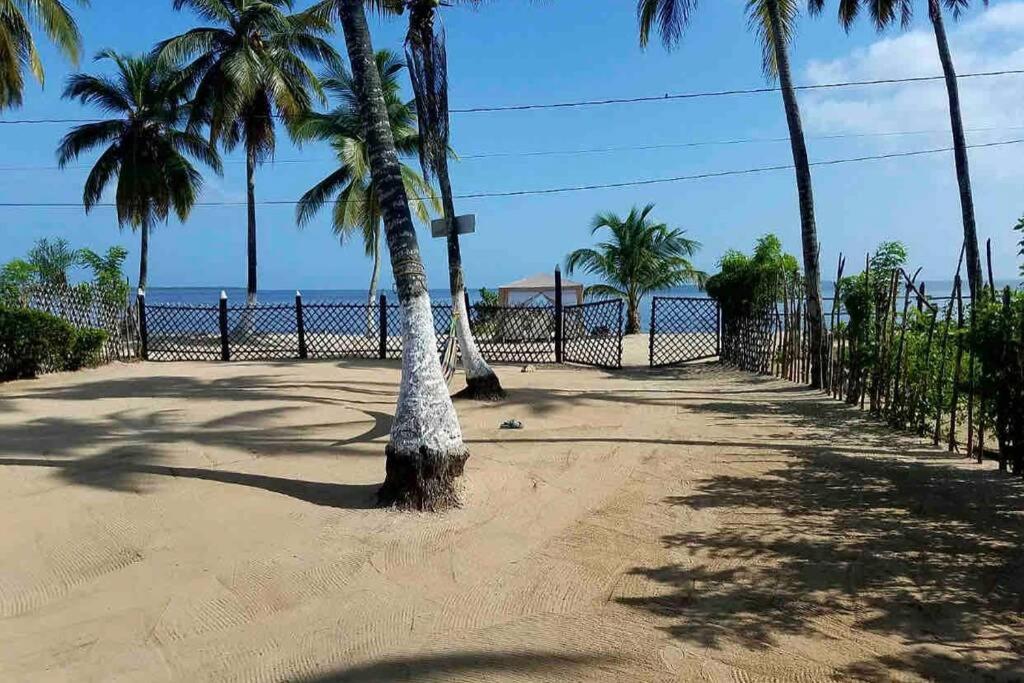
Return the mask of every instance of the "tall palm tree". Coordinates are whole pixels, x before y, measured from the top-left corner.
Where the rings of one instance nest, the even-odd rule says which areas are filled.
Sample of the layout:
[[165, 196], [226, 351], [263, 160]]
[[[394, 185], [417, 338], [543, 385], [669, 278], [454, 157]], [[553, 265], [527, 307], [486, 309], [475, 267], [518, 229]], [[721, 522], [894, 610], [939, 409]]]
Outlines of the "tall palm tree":
[[[926, 0], [929, 17], [934, 33], [947, 91], [954, 149], [954, 158], [960, 197], [968, 281], [972, 298], [981, 294], [983, 285], [982, 270], [975, 218], [967, 149], [960, 105], [957, 77], [950, 50], [943, 19], [943, 4], [956, 20], [969, 5], [970, 0]], [[872, 21], [879, 32], [898, 22], [906, 29], [910, 24], [913, 16], [914, 0], [839, 0], [838, 16], [841, 24], [848, 32], [863, 6], [867, 6]], [[810, 10], [814, 13], [821, 12], [827, 0], [809, 0]], [[989, 0], [981, 0], [986, 7]]]
[[322, 36], [330, 32], [330, 25], [318, 15], [308, 12], [288, 14], [293, 0], [174, 0], [174, 9], [190, 8], [203, 19], [217, 25], [195, 28], [158, 44], [155, 52], [170, 63], [192, 60], [184, 69], [196, 82], [191, 125], [208, 124], [210, 140], [229, 152], [242, 144], [246, 154], [247, 212], [247, 302], [255, 303], [257, 288], [257, 233], [255, 201], [255, 168], [275, 153], [275, 117], [290, 123], [309, 111], [314, 97], [324, 100], [322, 90], [306, 59], [335, 63], [338, 56]]
[[625, 299], [627, 306], [626, 335], [640, 332], [639, 308], [642, 297], [656, 291], [691, 283], [703, 285], [707, 275], [695, 268], [689, 260], [700, 247], [699, 242], [685, 237], [683, 229], [670, 229], [666, 224], [654, 221], [650, 216], [655, 206], [649, 203], [642, 210], [634, 206], [625, 218], [611, 212], [597, 214], [592, 221], [592, 235], [604, 229], [611, 232], [610, 240], [600, 243], [594, 248], [584, 248], [573, 251], [566, 259], [567, 270], [570, 275], [577, 269], [600, 277], [606, 282], [589, 286], [586, 293], [610, 296]]
[[463, 442], [461, 430], [440, 364], [426, 278], [402, 177], [401, 168], [367, 23], [362, 0], [332, 0], [326, 9], [340, 18], [359, 102], [359, 114], [365, 130], [371, 171], [381, 209], [395, 282], [403, 315], [403, 356], [402, 377], [397, 407], [386, 452], [386, 478], [378, 497], [381, 504], [431, 510], [439, 510], [459, 505], [459, 498], [455, 482], [462, 473], [469, 454]]
[[[797, 186], [801, 228], [805, 291], [811, 354], [811, 386], [822, 387], [823, 357], [823, 324], [818, 243], [810, 168], [800, 114], [790, 70], [788, 48], [792, 38], [798, 8], [796, 0], [748, 0], [747, 7], [751, 26], [761, 39], [764, 71], [769, 80], [778, 78], [788, 125]], [[678, 43], [698, 4], [698, 0], [638, 0], [637, 9], [641, 45], [646, 46], [653, 30], [658, 30], [666, 47], [671, 49]]]
[[[332, 228], [343, 242], [358, 233], [362, 238], [366, 254], [374, 261], [368, 293], [368, 303], [371, 307], [376, 301], [380, 267], [381, 218], [382, 212], [371, 173], [366, 136], [359, 119], [359, 104], [353, 77], [349, 71], [339, 66], [320, 79], [323, 87], [340, 101], [330, 113], [310, 113], [291, 128], [292, 136], [299, 142], [320, 141], [329, 143], [334, 150], [339, 164], [337, 168], [303, 195], [295, 209], [299, 226], [307, 225], [328, 201], [333, 201]], [[418, 140], [414, 103], [401, 100], [398, 75], [405, 66], [399, 57], [389, 50], [379, 50], [376, 54], [376, 66], [382, 82], [382, 88], [397, 152], [403, 157], [417, 154]], [[430, 220], [430, 206], [440, 213], [440, 203], [427, 182], [410, 165], [402, 164], [401, 171], [411, 208], [419, 220], [427, 224]], [[372, 333], [376, 318], [371, 315], [368, 319], [367, 333]]]
[[[45, 74], [31, 30], [32, 23], [40, 26], [59, 50], [77, 67], [81, 53], [81, 37], [75, 21], [66, 4], [60, 0], [0, 0], [0, 110], [20, 106], [23, 100], [24, 79], [23, 72], [26, 67], [40, 84], [44, 82]], [[74, 0], [79, 6], [88, 6], [88, 0]]]
[[193, 157], [220, 173], [221, 163], [215, 148], [196, 132], [187, 129], [189, 82], [185, 75], [150, 55], [135, 57], [122, 55], [106, 49], [96, 59], [114, 61], [117, 71], [115, 76], [98, 76], [80, 73], [69, 78], [62, 97], [97, 106], [112, 118], [75, 127], [62, 140], [58, 148], [59, 165], [63, 167], [88, 150], [104, 148], [85, 181], [83, 201], [87, 213], [98, 203], [111, 180], [117, 176], [115, 200], [119, 226], [129, 225], [141, 234], [140, 263], [138, 286], [144, 290], [147, 284], [149, 234], [156, 221], [166, 221], [172, 209], [180, 220], [186, 220], [202, 187], [202, 177], [187, 157]]
[[[444, 214], [450, 225], [447, 236], [449, 283], [457, 337], [468, 386], [457, 396], [487, 400], [497, 400], [506, 396], [498, 378], [483, 357], [476, 343], [469, 321], [466, 299], [460, 240], [454, 229], [455, 211], [448, 164], [449, 150], [449, 127], [447, 64], [445, 36], [437, 15], [440, 0], [365, 0], [368, 4], [382, 13], [395, 14], [409, 13], [409, 26], [406, 37], [406, 54], [415, 95], [420, 132], [420, 156], [421, 166], [428, 181], [435, 175], [439, 186]], [[482, 0], [452, 0], [451, 4], [478, 5]], [[324, 0], [320, 4], [321, 9], [336, 6], [340, 0]]]

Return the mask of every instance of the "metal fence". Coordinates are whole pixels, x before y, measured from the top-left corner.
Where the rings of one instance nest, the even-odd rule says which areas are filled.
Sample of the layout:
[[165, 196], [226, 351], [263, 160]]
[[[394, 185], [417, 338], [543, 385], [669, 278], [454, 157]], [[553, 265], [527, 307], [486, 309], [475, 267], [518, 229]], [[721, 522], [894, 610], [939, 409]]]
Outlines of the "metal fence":
[[[293, 304], [230, 305], [226, 299], [212, 306], [149, 304], [140, 295], [138, 307], [144, 359], [156, 361], [199, 360], [268, 360], [318, 358], [400, 358], [402, 350], [401, 310], [382, 296], [376, 304], [325, 301], [305, 302], [299, 294]], [[468, 307], [471, 326], [482, 354], [490, 363], [557, 363], [560, 344], [565, 349], [565, 361], [607, 367], [621, 367], [621, 301], [609, 301], [565, 307], [562, 311], [563, 327], [569, 333], [560, 341], [556, 324], [558, 306], [520, 307], [473, 305]], [[439, 354], [448, 346], [452, 327], [452, 305], [436, 302], [432, 307]]]
[[622, 346], [623, 303], [620, 299], [566, 306], [563, 312], [562, 322], [563, 358], [568, 362], [611, 368], [621, 368]]
[[710, 298], [690, 297], [652, 297], [649, 350], [650, 367], [658, 367], [717, 357], [721, 352], [720, 311], [717, 302]]

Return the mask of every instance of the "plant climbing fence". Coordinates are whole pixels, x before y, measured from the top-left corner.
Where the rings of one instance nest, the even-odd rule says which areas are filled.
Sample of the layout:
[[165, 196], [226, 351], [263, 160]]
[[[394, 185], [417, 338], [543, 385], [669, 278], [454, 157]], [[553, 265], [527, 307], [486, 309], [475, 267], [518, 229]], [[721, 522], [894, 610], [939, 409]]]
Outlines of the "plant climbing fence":
[[[1024, 293], [996, 289], [990, 271], [988, 285], [974, 303], [964, 293], [959, 268], [948, 296], [932, 297], [914, 275], [899, 267], [883, 273], [863, 273], [843, 288], [864, 286], [864, 297], [848, 289], [826, 304], [824, 338], [820, 349], [811, 348], [808, 318], [804, 303], [796, 292], [756, 313], [722, 321], [722, 361], [741, 369], [803, 383], [811, 383], [811, 357], [820, 354], [824, 392], [885, 420], [894, 427], [927, 435], [935, 443], [978, 460], [995, 459], [1001, 469], [1024, 475]], [[843, 281], [841, 259], [838, 280]]]

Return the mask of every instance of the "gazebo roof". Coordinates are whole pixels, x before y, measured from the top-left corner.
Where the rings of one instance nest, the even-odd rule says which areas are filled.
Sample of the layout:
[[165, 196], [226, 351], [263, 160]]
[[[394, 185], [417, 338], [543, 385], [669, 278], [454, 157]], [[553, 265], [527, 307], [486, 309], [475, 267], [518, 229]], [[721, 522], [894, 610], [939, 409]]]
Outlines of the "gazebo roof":
[[[551, 273], [538, 273], [500, 286], [499, 290], [516, 290], [539, 291], [554, 289], [555, 285], [554, 275]], [[582, 287], [583, 286], [579, 283], [562, 278], [561, 283], [563, 289]]]

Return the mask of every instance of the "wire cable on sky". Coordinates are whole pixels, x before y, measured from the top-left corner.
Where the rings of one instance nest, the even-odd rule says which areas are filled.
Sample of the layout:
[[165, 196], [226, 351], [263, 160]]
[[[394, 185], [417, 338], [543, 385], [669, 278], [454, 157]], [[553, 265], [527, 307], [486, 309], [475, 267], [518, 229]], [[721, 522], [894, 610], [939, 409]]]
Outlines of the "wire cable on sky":
[[[792, 164], [777, 165], [667, 177], [608, 183], [521, 190], [479, 192], [455, 195], [454, 199], [475, 199], [549, 195], [576, 192], [653, 185], [704, 179], [755, 174], [794, 169]], [[944, 153], [953, 151], [953, 147], [945, 147], [811, 162], [811, 167], [828, 166]], [[0, 202], [0, 208], [82, 208], [81, 202]], [[1024, 143], [1024, 138], [994, 142], [966, 145], [974, 149], [999, 147]], [[245, 201], [196, 202], [195, 207], [230, 207], [247, 205]], [[293, 206], [299, 203], [295, 200], [262, 200], [255, 203], [264, 206]], [[95, 207], [114, 208], [114, 203], [97, 203]], [[427, 197], [413, 200], [424, 201], [435, 198]]]
[[[695, 148], [715, 146], [734, 146], [764, 143], [789, 143], [789, 136], [776, 137], [726, 139], [653, 144], [553, 150], [507, 151], [487, 152], [459, 155], [459, 161], [497, 158], [563, 156], [602, 154], [635, 151], [650, 151], [666, 149]], [[834, 140], [923, 135], [950, 134], [950, 129], [940, 129], [846, 133], [804, 136], [808, 140]], [[268, 161], [265, 165], [285, 164], [338, 163], [333, 157], [279, 159]], [[17, 172], [62, 170], [58, 165], [38, 165], [34, 166], [0, 166], [0, 172]], [[968, 133], [1024, 130], [1024, 125], [1014, 126], [996, 126], [965, 128]], [[90, 164], [68, 164], [63, 170], [82, 169], [92, 169]], [[240, 165], [246, 163], [244, 159], [230, 159], [221, 162], [226, 165]]]
[[[615, 98], [513, 105], [481, 106], [462, 108], [450, 108], [450, 114], [466, 114], [561, 109], [622, 104], [665, 102], [681, 100], [758, 94], [780, 92], [779, 87], [760, 87], [752, 88], [705, 91], [625, 98]], [[800, 85], [794, 87], [797, 91], [809, 91], [852, 87], [929, 82], [943, 80], [945, 76], [939, 75], [927, 76], [883, 79]], [[0, 125], [92, 123], [102, 120], [95, 118], [27, 118], [0, 120]], [[956, 75], [958, 79], [965, 79], [1024, 74], [1024, 69], [1008, 69], [1006, 70], [965, 73]]]

